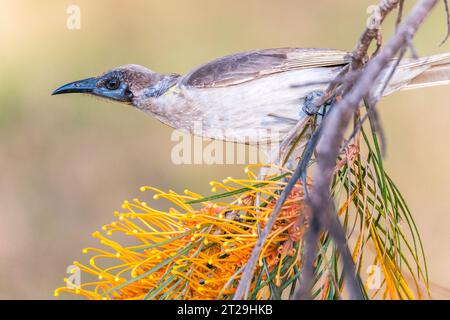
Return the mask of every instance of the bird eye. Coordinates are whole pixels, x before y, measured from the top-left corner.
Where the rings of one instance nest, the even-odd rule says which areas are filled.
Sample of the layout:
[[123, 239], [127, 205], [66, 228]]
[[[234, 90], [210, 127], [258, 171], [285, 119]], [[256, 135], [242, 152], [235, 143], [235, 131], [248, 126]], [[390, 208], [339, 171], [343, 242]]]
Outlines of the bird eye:
[[120, 85], [120, 81], [116, 78], [110, 78], [112, 79], [108, 79], [105, 84], [105, 87], [110, 90], [114, 90], [118, 89]]

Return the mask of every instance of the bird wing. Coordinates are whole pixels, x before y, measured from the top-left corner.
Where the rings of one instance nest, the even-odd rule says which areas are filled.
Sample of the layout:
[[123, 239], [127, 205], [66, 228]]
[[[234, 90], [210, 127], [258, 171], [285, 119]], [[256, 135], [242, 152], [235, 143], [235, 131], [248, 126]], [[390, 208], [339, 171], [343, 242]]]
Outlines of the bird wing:
[[305, 68], [321, 67], [345, 65], [351, 60], [348, 53], [343, 51], [330, 49], [319, 49], [313, 48], [309, 49], [295, 48], [279, 48], [275, 49], [267, 49], [244, 52], [226, 56], [207, 63], [195, 69], [183, 78], [182, 83], [185, 87], [206, 88], [214, 88], [234, 85], [253, 80], [272, 74], [276, 73]]

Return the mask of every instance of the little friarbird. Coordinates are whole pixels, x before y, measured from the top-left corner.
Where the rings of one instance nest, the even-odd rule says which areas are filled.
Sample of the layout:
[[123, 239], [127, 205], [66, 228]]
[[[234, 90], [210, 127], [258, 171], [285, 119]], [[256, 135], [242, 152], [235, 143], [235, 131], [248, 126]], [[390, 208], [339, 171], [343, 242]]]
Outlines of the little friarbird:
[[[309, 116], [302, 106], [311, 93], [325, 90], [328, 85], [351, 60], [347, 52], [329, 49], [280, 48], [276, 49], [255, 50], [226, 56], [204, 64], [185, 75], [173, 74], [161, 74], [139, 65], [125, 65], [114, 68], [99, 76], [68, 83], [55, 90], [52, 94], [75, 93], [84, 93], [112, 100], [132, 106], [149, 114], [175, 129], [209, 138], [251, 144], [263, 144], [282, 140], [298, 121]], [[382, 71], [372, 89], [372, 94], [376, 96], [386, 95], [399, 90], [412, 89], [450, 83], [450, 53], [415, 59], [402, 59], [387, 86], [385, 84], [392, 68], [395, 64], [395, 60]]]

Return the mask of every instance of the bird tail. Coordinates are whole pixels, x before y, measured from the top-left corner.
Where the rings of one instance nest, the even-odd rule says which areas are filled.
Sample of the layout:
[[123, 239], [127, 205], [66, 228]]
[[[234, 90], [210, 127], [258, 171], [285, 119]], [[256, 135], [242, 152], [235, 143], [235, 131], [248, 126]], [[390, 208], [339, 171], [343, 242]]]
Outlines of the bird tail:
[[[396, 68], [394, 73], [392, 76], [392, 69], [396, 66], [397, 62], [395, 60], [389, 64], [389, 66], [381, 73], [379, 78], [380, 80], [375, 92], [379, 97], [380, 93], [384, 96], [399, 90], [408, 90], [450, 84], [450, 53], [445, 53], [416, 59], [405, 59], [401, 61]], [[387, 86], [385, 84], [389, 77], [392, 77]]]

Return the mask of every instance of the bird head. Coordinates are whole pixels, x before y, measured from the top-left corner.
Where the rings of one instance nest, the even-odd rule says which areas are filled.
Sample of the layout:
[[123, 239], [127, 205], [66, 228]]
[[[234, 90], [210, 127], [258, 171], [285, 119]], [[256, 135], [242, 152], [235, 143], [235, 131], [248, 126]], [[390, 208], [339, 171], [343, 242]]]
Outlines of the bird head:
[[70, 93], [84, 93], [127, 104], [134, 104], [136, 98], [141, 97], [148, 91], [154, 91], [162, 81], [164, 76], [139, 65], [130, 65], [118, 66], [106, 72], [102, 75], [72, 82], [64, 85], [55, 90], [51, 95]]

